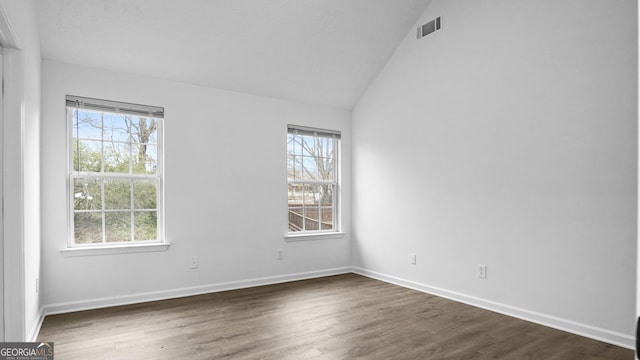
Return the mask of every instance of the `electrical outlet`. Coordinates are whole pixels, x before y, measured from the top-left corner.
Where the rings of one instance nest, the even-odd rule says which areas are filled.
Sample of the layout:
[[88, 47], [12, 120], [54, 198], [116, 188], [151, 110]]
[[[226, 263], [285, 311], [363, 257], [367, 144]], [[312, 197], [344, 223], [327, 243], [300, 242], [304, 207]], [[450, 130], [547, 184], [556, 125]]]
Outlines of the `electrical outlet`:
[[37, 295], [39, 292], [39, 278], [36, 278], [35, 281], [35, 291]]
[[487, 277], [487, 266], [485, 265], [479, 264], [478, 267], [478, 277], [484, 279], [488, 278]]
[[277, 258], [278, 260], [282, 260], [283, 258], [283, 249], [279, 248], [277, 250]]
[[409, 255], [409, 260], [410, 264], [414, 264], [415, 266], [416, 262], [416, 254], [412, 253], [410, 254]]
[[190, 269], [198, 269], [199, 267], [199, 257], [195, 256], [192, 256], [190, 260]]

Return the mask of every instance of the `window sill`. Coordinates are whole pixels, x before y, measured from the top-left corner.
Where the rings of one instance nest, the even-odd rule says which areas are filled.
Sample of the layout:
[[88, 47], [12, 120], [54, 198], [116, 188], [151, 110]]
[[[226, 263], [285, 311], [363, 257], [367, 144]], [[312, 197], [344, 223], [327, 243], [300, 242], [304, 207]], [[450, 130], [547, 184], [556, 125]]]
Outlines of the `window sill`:
[[137, 243], [139, 244], [116, 245], [85, 247], [73, 247], [61, 249], [60, 251], [64, 257], [92, 256], [101, 255], [107, 255], [131, 253], [156, 252], [167, 251], [171, 243], [163, 243], [143, 244]]
[[304, 233], [298, 234], [290, 233], [285, 235], [285, 241], [289, 242], [302, 241], [316, 240], [331, 239], [340, 239], [344, 237], [345, 233], [343, 232], [321, 232], [317, 233]]

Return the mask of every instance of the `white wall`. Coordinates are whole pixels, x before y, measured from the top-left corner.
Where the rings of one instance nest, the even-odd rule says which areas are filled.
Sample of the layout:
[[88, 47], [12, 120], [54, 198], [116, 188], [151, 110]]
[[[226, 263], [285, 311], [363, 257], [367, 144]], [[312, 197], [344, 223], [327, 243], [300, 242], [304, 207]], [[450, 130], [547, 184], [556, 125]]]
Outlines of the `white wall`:
[[7, 322], [5, 332], [6, 340], [22, 341], [31, 339], [35, 336], [41, 316], [39, 295], [36, 289], [36, 280], [40, 275], [40, 114], [41, 62], [40, 47], [34, 1], [11, 1], [1, 0], [0, 5], [5, 11], [19, 46], [19, 50], [9, 50], [4, 52], [6, 97], [4, 106], [10, 109], [11, 116], [4, 119], [4, 154], [3, 174], [5, 178], [4, 186], [5, 222], [5, 300], [5, 314]]
[[[42, 183], [43, 243], [43, 302], [46, 312], [56, 312], [205, 291], [347, 271], [350, 264], [350, 182], [343, 185], [344, 222], [347, 235], [343, 238], [285, 243], [283, 235], [287, 232], [286, 198], [286, 136], [288, 123], [341, 130], [343, 135], [343, 177], [350, 179], [350, 112], [301, 104], [126, 74], [98, 70], [44, 60], [43, 65]], [[165, 173], [166, 237], [172, 244], [167, 252], [79, 257], [65, 257], [60, 253], [67, 243], [66, 161], [67, 163], [65, 99], [66, 94], [161, 106], [165, 107]], [[200, 256], [200, 269], [189, 270], [190, 256]], [[284, 260], [276, 260], [277, 248], [284, 249]]]
[[[441, 15], [442, 30], [417, 41], [413, 28], [381, 74], [358, 103], [353, 116], [353, 248], [354, 263], [361, 272], [627, 346], [633, 346], [635, 304], [637, 157], [637, 3], [632, 0], [565, 0], [527, 1], [493, 0], [434, 0], [423, 14], [419, 25]], [[489, 277], [482, 281], [477, 275], [477, 264], [487, 264]], [[417, 253], [417, 265], [409, 265], [408, 253]]]

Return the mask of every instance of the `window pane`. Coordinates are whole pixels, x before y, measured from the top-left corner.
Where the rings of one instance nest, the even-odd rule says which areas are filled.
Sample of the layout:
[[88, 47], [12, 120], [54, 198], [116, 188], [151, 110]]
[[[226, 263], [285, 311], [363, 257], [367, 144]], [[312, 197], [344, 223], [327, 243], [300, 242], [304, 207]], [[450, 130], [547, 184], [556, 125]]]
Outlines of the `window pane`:
[[302, 136], [302, 154], [306, 156], [316, 156], [317, 154], [316, 142], [316, 138], [312, 136], [307, 135], [303, 135], [305, 136]]
[[302, 159], [302, 179], [311, 180], [319, 179], [318, 174], [318, 168], [317, 159], [312, 157], [304, 156]]
[[289, 184], [288, 189], [288, 203], [290, 207], [293, 206], [302, 206], [303, 204], [303, 197], [302, 188], [303, 186], [299, 184]]
[[293, 155], [299, 155], [302, 153], [301, 148], [301, 137], [297, 135], [292, 134], [288, 134], [287, 145], [287, 153]]
[[333, 208], [331, 207], [324, 207], [320, 208], [321, 213], [320, 217], [321, 221], [321, 230], [329, 230], [333, 229]]
[[317, 186], [318, 196], [318, 203], [322, 206], [332, 206], [333, 204], [333, 185], [327, 184], [329, 185], [319, 185]]
[[144, 143], [157, 144], [157, 122], [155, 119], [143, 117], [132, 117], [132, 141], [138, 143]]
[[311, 205], [318, 205], [319, 200], [320, 196], [319, 191], [319, 185], [304, 185], [303, 192], [303, 199], [305, 207]]
[[133, 173], [142, 174], [155, 174], [157, 170], [157, 145], [143, 144], [134, 144], [132, 149], [133, 151]]
[[295, 156], [289, 155], [287, 157], [287, 167], [288, 181], [295, 180]]
[[104, 172], [129, 173], [129, 161], [131, 156], [130, 153], [130, 144], [125, 143], [104, 142]]
[[74, 139], [73, 147], [74, 171], [91, 172], [101, 172], [102, 160], [102, 141], [84, 140], [78, 140]]
[[73, 110], [73, 134], [74, 138], [83, 139], [89, 139], [102, 140], [102, 113], [80, 110]]
[[331, 158], [334, 156], [334, 151], [333, 138], [323, 137], [319, 138], [318, 137], [317, 143], [316, 156], [320, 157]]
[[329, 158], [323, 158], [315, 158], [316, 164], [318, 171], [317, 179], [324, 180], [330, 180], [330, 181], [334, 180], [333, 171], [333, 159]]
[[304, 212], [304, 222], [305, 230], [319, 230], [319, 208], [313, 207], [305, 207]]
[[126, 143], [130, 141], [130, 122], [125, 115], [108, 113], [104, 113], [103, 117], [104, 121], [104, 140], [115, 142], [122, 142]]
[[289, 231], [303, 231], [303, 208], [301, 207], [289, 206], [288, 216], [288, 220], [289, 224], [288, 225]]
[[134, 209], [156, 209], [157, 205], [157, 182], [154, 180], [134, 180], [133, 182], [134, 190]]
[[71, 142], [70, 156], [74, 173], [70, 174], [72, 180], [70, 185], [73, 204], [72, 214], [74, 221], [74, 244], [88, 243], [119, 242], [137, 240], [157, 240], [160, 232], [158, 217], [161, 195], [159, 189], [161, 180], [157, 168], [162, 155], [158, 146], [159, 136], [161, 132], [162, 120], [148, 117], [123, 114], [116, 112], [104, 112], [92, 110], [78, 109], [68, 105], [67, 110], [67, 119], [73, 127], [69, 133]]
[[148, 212], [135, 212], [134, 215], [135, 226], [134, 231], [135, 240], [157, 240], [157, 211], [150, 211]]
[[117, 242], [130, 241], [131, 237], [131, 212], [105, 212], [105, 236], [106, 242]]
[[90, 179], [76, 178], [73, 180], [74, 186], [74, 190], [73, 194], [74, 202], [74, 210], [102, 210], [101, 183], [100, 179]]
[[288, 179], [291, 180], [298, 180], [302, 179], [301, 173], [302, 175], [301, 157], [299, 156], [295, 156], [291, 155], [287, 157], [288, 175]]
[[105, 209], [116, 209], [127, 210], [131, 208], [131, 180], [109, 179], [105, 179], [104, 184]]
[[74, 213], [74, 238], [76, 244], [101, 243], [102, 241], [102, 217], [101, 213], [93, 213], [81, 212], [79, 213]]

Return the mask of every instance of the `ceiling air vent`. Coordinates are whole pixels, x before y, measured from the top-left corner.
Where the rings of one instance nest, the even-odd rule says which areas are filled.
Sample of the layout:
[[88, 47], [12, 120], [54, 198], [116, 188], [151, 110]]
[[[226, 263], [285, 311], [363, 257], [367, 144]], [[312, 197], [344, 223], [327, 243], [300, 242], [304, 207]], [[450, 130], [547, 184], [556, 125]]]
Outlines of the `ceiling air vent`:
[[417, 39], [420, 39], [425, 36], [440, 29], [441, 27], [441, 18], [439, 17], [433, 20], [432, 20], [417, 28]]

